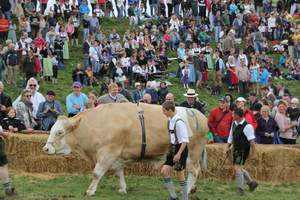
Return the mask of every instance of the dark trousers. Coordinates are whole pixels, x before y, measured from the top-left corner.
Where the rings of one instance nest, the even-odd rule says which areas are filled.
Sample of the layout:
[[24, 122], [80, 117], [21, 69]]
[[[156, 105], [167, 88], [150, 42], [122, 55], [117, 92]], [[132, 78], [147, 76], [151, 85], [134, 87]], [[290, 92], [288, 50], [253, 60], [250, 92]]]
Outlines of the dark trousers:
[[246, 95], [247, 91], [247, 84], [248, 86], [247, 81], [239, 81], [238, 85], [239, 83], [239, 91], [241, 95]]

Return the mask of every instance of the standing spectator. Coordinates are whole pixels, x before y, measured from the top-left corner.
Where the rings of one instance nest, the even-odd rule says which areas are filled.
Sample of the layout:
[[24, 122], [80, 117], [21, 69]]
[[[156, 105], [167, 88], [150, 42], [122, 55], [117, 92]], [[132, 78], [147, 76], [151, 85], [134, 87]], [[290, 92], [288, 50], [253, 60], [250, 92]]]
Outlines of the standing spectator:
[[89, 32], [94, 34], [95, 35], [98, 31], [100, 27], [99, 20], [96, 15], [94, 12], [92, 17], [90, 17], [89, 22]]
[[68, 35], [68, 37], [71, 42], [71, 46], [74, 46], [74, 42], [73, 35], [75, 30], [73, 20], [72, 22], [72, 18], [70, 18], [69, 17], [68, 22], [65, 28]]
[[269, 73], [267, 67], [263, 67], [262, 70], [260, 77], [260, 87], [268, 86]]
[[90, 11], [89, 6], [88, 8], [87, 0], [82, 0], [82, 1], [79, 7], [79, 11], [80, 17], [84, 16], [88, 16], [88, 15]]
[[32, 50], [29, 50], [28, 52], [28, 56], [26, 56], [26, 58], [24, 60], [23, 64], [22, 69], [25, 75], [26, 81], [27, 82], [31, 77], [35, 77], [35, 72], [36, 58], [35, 58]]
[[277, 122], [279, 129], [279, 133], [280, 139], [283, 144], [296, 144], [297, 134], [294, 133], [293, 129], [297, 126], [297, 122], [293, 121], [290, 120], [287, 115], [286, 111], [287, 111], [288, 104], [286, 101], [280, 100], [277, 106], [278, 110], [276, 114], [275, 115], [275, 121]]
[[82, 23], [83, 25], [83, 41], [86, 41], [88, 39], [89, 35], [89, 31], [90, 23], [88, 17], [88, 16], [86, 13], [83, 17]]
[[19, 58], [18, 54], [15, 50], [14, 48], [14, 44], [12, 43], [11, 42], [8, 46], [8, 51], [6, 54], [5, 59], [7, 67], [8, 72], [7, 73], [8, 75], [7, 80], [9, 85], [15, 85], [17, 84], [17, 80], [19, 76], [18, 77], [19, 71], [19, 67], [18, 62], [19, 64]]
[[262, 116], [257, 119], [257, 127], [255, 131], [256, 138], [256, 142], [259, 144], [273, 144], [274, 139], [274, 135], [277, 130], [277, 124], [275, 120], [270, 115], [270, 110], [269, 106], [265, 106], [267, 105], [263, 106], [262, 107], [260, 111], [261, 115]]
[[258, 98], [257, 100], [256, 93], [254, 92], [250, 92], [248, 96], [249, 103], [249, 107], [252, 112], [254, 109], [255, 104], [259, 103], [258, 102]]
[[239, 93], [243, 95], [245, 95], [247, 93], [248, 83], [250, 77], [250, 73], [249, 70], [245, 64], [243, 60], [241, 60], [241, 66], [239, 67], [237, 67], [237, 75], [239, 83]]
[[153, 17], [157, 15], [158, 7], [158, 0], [149, 0], [150, 10], [151, 16]]
[[8, 0], [1, 0], [0, 3], [0, 9], [1, 13], [3, 13], [8, 20], [11, 20], [11, 7], [12, 9], [11, 2]]
[[5, 119], [8, 110], [12, 105], [12, 101], [10, 97], [4, 93], [4, 85], [0, 80], [0, 124], [2, 121], [4, 117]]
[[88, 102], [88, 98], [85, 94], [81, 92], [82, 84], [79, 82], [74, 82], [73, 85], [73, 92], [66, 97], [66, 104], [68, 115], [68, 117], [72, 117], [79, 113], [79, 112], [83, 112], [86, 108], [87, 102]]
[[37, 129], [37, 123], [34, 118], [32, 114], [33, 110], [33, 105], [31, 101], [31, 99], [32, 95], [30, 90], [24, 90], [21, 95], [20, 100], [16, 105], [16, 109], [17, 117], [18, 118], [22, 120], [25, 126], [28, 131], [33, 131], [36, 127]]
[[[45, 100], [44, 96], [39, 92], [38, 91], [40, 86], [38, 84], [37, 80], [34, 78], [32, 77], [27, 81], [26, 90], [29, 90], [32, 96], [31, 99], [33, 109], [32, 114], [34, 118], [36, 118], [36, 114], [38, 109], [39, 104]], [[21, 97], [20, 95], [13, 103], [13, 106], [16, 110], [16, 106], [19, 101], [20, 101]]]
[[186, 97], [186, 101], [185, 101], [180, 104], [181, 107], [194, 108], [198, 110], [202, 113], [204, 114], [205, 112], [204, 108], [204, 104], [197, 100], [197, 98], [198, 94], [196, 93], [194, 89], [188, 89], [186, 94], [185, 92], [184, 96]]
[[13, 41], [11, 42], [15, 43], [17, 42], [16, 33], [16, 28], [17, 30], [15, 23], [14, 25], [13, 21], [9, 21], [9, 29], [7, 39]]
[[213, 134], [213, 136], [214, 142], [219, 143], [227, 143], [228, 135], [229, 137], [229, 132], [232, 121], [232, 113], [229, 108], [229, 104], [227, 99], [225, 98], [227, 97], [223, 97], [219, 99], [219, 106], [213, 109], [210, 113], [208, 119], [208, 125], [210, 130]]
[[124, 5], [126, 4], [125, 0], [116, 0], [116, 5], [118, 14], [118, 18], [119, 20], [123, 18], [124, 16]]
[[[72, 14], [71, 19], [73, 23], [74, 27], [74, 32], [72, 36], [73, 36], [72, 39], [75, 40], [76, 47], [77, 46], [79, 45], [78, 41], [79, 33], [80, 22], [76, 14]], [[71, 44], [73, 45], [72, 42]]]
[[48, 131], [49, 131], [56, 121], [56, 120], [59, 115], [63, 115], [63, 114], [60, 103], [56, 100], [55, 99], [55, 92], [51, 90], [50, 90], [47, 92], [46, 101], [40, 103], [38, 109], [37, 113], [37, 117], [40, 121], [41, 123], [41, 130]]

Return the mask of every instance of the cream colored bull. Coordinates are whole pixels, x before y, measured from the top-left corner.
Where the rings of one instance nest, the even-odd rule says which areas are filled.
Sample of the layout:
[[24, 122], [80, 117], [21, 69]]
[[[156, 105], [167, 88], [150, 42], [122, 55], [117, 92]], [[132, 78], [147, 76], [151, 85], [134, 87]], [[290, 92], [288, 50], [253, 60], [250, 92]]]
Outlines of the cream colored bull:
[[[138, 105], [129, 103], [124, 103], [120, 104], [107, 104], [103, 105], [99, 108], [88, 110], [72, 118], [68, 118], [63, 116], [59, 118], [52, 128], [46, 144], [42, 149], [49, 154], [70, 154], [72, 150], [78, 152], [81, 156], [87, 160], [92, 161], [95, 165], [92, 182], [86, 191], [86, 195], [91, 196], [95, 194], [99, 182], [101, 178], [109, 169], [113, 169], [119, 177], [119, 192], [126, 193], [126, 185], [124, 177], [124, 167], [126, 163], [139, 160], [141, 152], [142, 132], [141, 124], [138, 115], [139, 109], [144, 111], [146, 135], [146, 146], [145, 157], [148, 159], [156, 158], [164, 156], [167, 152], [169, 141], [169, 136], [167, 128], [167, 119], [162, 112], [162, 107], [157, 105], [142, 104]], [[205, 148], [206, 141], [205, 137], [208, 131], [207, 120], [205, 116], [198, 111], [193, 109], [192, 111], [185, 108], [177, 107], [176, 111], [181, 113], [182, 118], [187, 121], [190, 129], [189, 157], [187, 163], [188, 181], [188, 191], [190, 192], [194, 185], [201, 169], [200, 164], [201, 155]]]

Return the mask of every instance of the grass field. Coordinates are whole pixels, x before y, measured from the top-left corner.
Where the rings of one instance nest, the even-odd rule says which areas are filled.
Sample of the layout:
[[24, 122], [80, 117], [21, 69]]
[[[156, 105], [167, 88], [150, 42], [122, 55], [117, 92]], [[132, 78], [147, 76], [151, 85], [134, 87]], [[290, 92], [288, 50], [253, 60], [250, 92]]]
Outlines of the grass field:
[[[16, 186], [19, 196], [11, 199], [30, 200], [37, 199], [42, 200], [48, 199], [50, 200], [71, 199], [81, 200], [86, 199], [83, 195], [91, 180], [88, 176], [66, 176], [68, 175], [54, 177], [42, 176], [17, 175], [13, 171], [13, 180]], [[206, 181], [198, 181], [197, 185], [199, 189], [196, 195], [202, 199], [214, 200], [221, 199], [219, 200], [228, 199], [232, 200], [237, 199], [265, 200], [269, 199], [276, 200], [295, 200], [300, 199], [300, 183], [294, 184], [281, 184], [277, 185], [269, 183], [262, 183], [256, 192], [251, 194], [247, 192], [245, 198], [236, 198], [233, 194], [235, 191], [234, 182], [227, 183], [223, 182], [204, 180]], [[105, 177], [100, 183], [95, 197], [87, 199], [114, 200], [124, 199], [135, 200], [160, 200], [167, 199], [167, 192], [164, 187], [163, 180], [157, 177], [127, 177], [128, 187], [128, 195], [118, 195], [117, 190], [118, 185], [115, 177]], [[72, 91], [71, 86], [72, 85], [71, 74], [73, 67], [76, 63], [82, 63], [83, 60], [82, 47], [71, 47], [70, 50], [71, 59], [66, 62], [66, 69], [59, 71], [59, 75], [58, 84], [53, 85], [52, 83], [42, 81], [40, 90], [44, 95], [48, 89], [54, 90], [57, 94], [56, 98], [61, 102], [65, 112], [65, 96]], [[116, 28], [121, 36], [129, 26], [128, 21], [104, 20], [101, 25], [104, 32], [108, 33], [112, 28]], [[174, 85], [170, 87], [170, 91], [174, 93], [176, 102], [180, 102], [184, 100], [183, 94], [185, 91], [179, 83], [178, 78], [168, 78]], [[205, 90], [197, 90], [200, 99], [206, 102], [209, 110], [217, 104], [218, 98], [210, 95], [210, 92]], [[293, 81], [285, 81], [293, 94], [300, 98], [300, 86], [299, 82]], [[6, 86], [5, 91], [14, 99], [21, 93], [22, 87], [12, 87]], [[172, 62], [169, 70], [175, 72], [177, 68], [176, 62]], [[82, 90], [86, 93], [93, 89], [89, 87]], [[169, 56], [174, 57], [175, 52], [168, 52]], [[222, 94], [227, 93], [226, 88], [223, 88]], [[279, 55], [271, 55], [277, 59]], [[92, 88], [98, 92], [100, 88]], [[0, 196], [4, 196], [1, 192]], [[213, 78], [210, 75], [210, 80]], [[233, 95], [236, 96], [235, 92]]]
[[[167, 191], [164, 185], [163, 179], [159, 177], [138, 177], [134, 176], [126, 177], [127, 185], [127, 194], [125, 195], [118, 193], [118, 181], [116, 177], [108, 176], [103, 178], [99, 184], [98, 189], [95, 196], [87, 198], [83, 195], [90, 182], [91, 178], [87, 176], [58, 176], [56, 177], [44, 175], [36, 176], [26, 176], [14, 176], [13, 180], [19, 195], [15, 198], [10, 199], [31, 200], [86, 200], [84, 199], [99, 200], [166, 200], [168, 197]], [[227, 182], [211, 181], [207, 180], [203, 181], [197, 181], [197, 192], [190, 197], [198, 197], [203, 200], [236, 200], [240, 199], [249, 200], [298, 200], [300, 195], [300, 183], [294, 184], [281, 184], [261, 183], [255, 192], [250, 193], [245, 186], [245, 196], [241, 198], [235, 195], [235, 186], [234, 182]], [[174, 181], [176, 188], [177, 195], [180, 195], [180, 191], [178, 182]], [[4, 196], [1, 192], [0, 196]]]

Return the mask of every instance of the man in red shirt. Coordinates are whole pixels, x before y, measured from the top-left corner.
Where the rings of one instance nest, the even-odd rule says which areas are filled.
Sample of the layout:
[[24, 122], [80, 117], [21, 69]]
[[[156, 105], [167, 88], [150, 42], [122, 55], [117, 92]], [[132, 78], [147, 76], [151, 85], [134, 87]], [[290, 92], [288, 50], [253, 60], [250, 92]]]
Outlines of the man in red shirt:
[[229, 103], [225, 97], [223, 97], [219, 99], [219, 106], [213, 109], [210, 113], [208, 119], [208, 125], [210, 130], [214, 135], [214, 142], [219, 143], [227, 143], [227, 139], [229, 135], [229, 133], [233, 118], [232, 117], [232, 113], [229, 108]]

